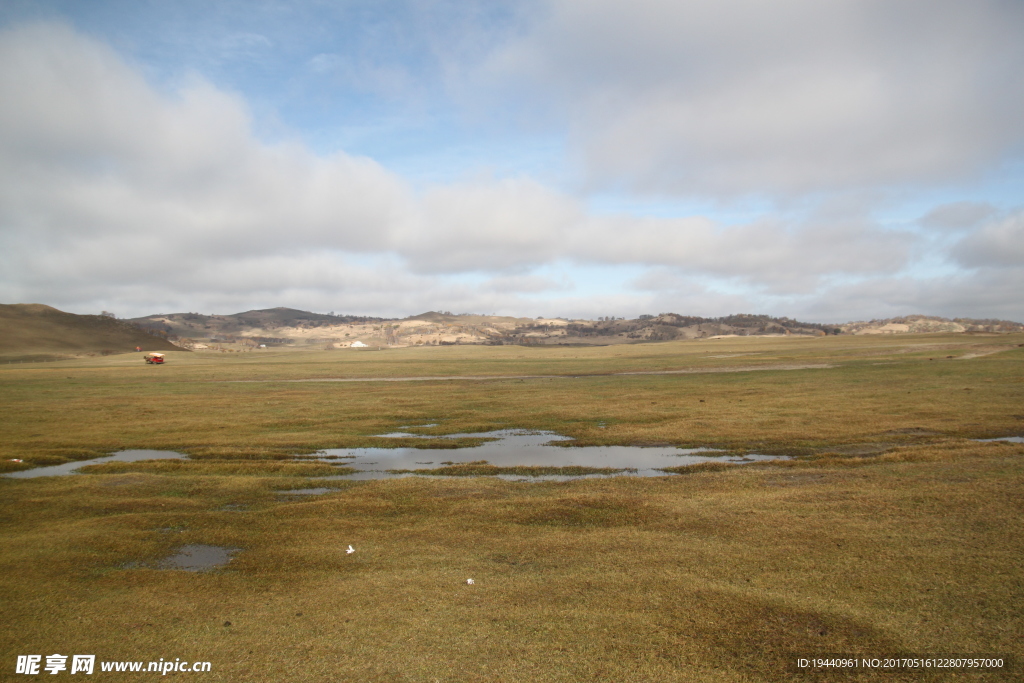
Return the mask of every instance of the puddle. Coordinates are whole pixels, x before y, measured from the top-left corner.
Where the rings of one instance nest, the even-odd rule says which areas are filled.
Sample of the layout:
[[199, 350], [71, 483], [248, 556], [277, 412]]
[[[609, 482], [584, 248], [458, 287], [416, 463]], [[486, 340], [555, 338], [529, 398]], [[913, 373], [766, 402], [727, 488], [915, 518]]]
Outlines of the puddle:
[[320, 487], [318, 488], [311, 488], [287, 490], [282, 490], [276, 491], [277, 495], [300, 496], [308, 496], [323, 495], [340, 489]]
[[158, 563], [157, 568], [164, 569], [179, 570], [197, 572], [210, 570], [227, 564], [232, 560], [232, 555], [240, 551], [241, 549], [207, 545], [196, 544], [184, 546], [178, 550], [176, 554], [164, 559]]
[[12, 478], [31, 478], [47, 476], [59, 476], [77, 474], [76, 470], [84, 466], [112, 462], [132, 462], [144, 460], [171, 459], [184, 459], [188, 457], [184, 454], [172, 451], [152, 450], [123, 450], [110, 455], [88, 460], [71, 462], [53, 466], [41, 467], [15, 472], [10, 472], [3, 475]]
[[1006, 437], [1002, 437], [985, 439], [977, 439], [974, 441], [981, 442], [997, 442], [995, 441], [1018, 443], [1024, 443], [1024, 437], [1020, 436], [1010, 436]]
[[427, 435], [405, 431], [403, 430], [422, 429], [437, 427], [439, 423], [429, 423], [418, 425], [405, 425], [397, 427], [397, 431], [382, 434], [374, 435], [379, 438], [432, 438]]
[[[581, 474], [488, 474], [509, 481], [566, 481], [584, 478], [604, 478], [616, 476], [672, 476], [660, 469], [709, 462], [743, 463], [790, 459], [786, 456], [751, 454], [739, 456], [722, 456], [718, 450], [706, 448], [682, 449], [671, 446], [617, 446], [561, 447], [553, 444], [573, 439], [552, 432], [513, 430], [500, 430], [491, 432], [456, 434], [435, 437], [405, 432], [395, 432], [376, 436], [426, 439], [437, 438], [477, 438], [494, 439], [474, 447], [457, 449], [425, 448], [370, 448], [330, 449], [295, 459], [324, 459], [345, 460], [339, 466], [355, 468], [356, 473], [315, 478], [322, 480], [369, 480], [438, 475], [425, 475], [412, 472], [392, 472], [388, 470], [423, 470], [483, 461], [493, 467], [600, 468], [606, 472]], [[7, 473], [2, 476], [21, 478], [75, 474], [79, 468], [92, 464], [162, 459], [185, 459], [186, 455], [172, 451], [144, 450], [128, 450], [95, 459]], [[275, 492], [282, 496], [321, 495], [337, 490], [329, 488], [309, 488]], [[1021, 436], [985, 441], [1004, 440], [1021, 442]], [[223, 510], [246, 509], [229, 503]]]
[[317, 478], [344, 480], [365, 480], [399, 478], [413, 476], [438, 476], [388, 470], [422, 470], [483, 461], [495, 467], [548, 467], [557, 468], [578, 467], [622, 470], [614, 473], [588, 474], [541, 474], [533, 476], [521, 474], [505, 474], [489, 475], [511, 481], [565, 481], [584, 478], [605, 478], [613, 476], [670, 476], [659, 468], [682, 466], [712, 461], [739, 463], [784, 459], [788, 457], [751, 454], [740, 456], [720, 456], [718, 451], [706, 448], [682, 449], [669, 446], [653, 447], [623, 446], [561, 447], [552, 444], [573, 439], [550, 432], [532, 432], [517, 430], [502, 430], [490, 432], [448, 435], [444, 438], [484, 438], [495, 439], [474, 447], [457, 449], [379, 448], [330, 449], [321, 452], [321, 456], [347, 457], [348, 461], [343, 465], [360, 471], [352, 474]]

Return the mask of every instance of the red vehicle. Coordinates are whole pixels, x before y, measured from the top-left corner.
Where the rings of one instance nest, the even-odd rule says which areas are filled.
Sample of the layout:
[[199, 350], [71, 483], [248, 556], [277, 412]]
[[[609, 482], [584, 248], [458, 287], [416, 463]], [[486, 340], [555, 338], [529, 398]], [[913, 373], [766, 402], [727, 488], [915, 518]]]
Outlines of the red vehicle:
[[164, 354], [160, 353], [149, 353], [144, 356], [144, 358], [147, 364], [164, 364], [165, 361]]

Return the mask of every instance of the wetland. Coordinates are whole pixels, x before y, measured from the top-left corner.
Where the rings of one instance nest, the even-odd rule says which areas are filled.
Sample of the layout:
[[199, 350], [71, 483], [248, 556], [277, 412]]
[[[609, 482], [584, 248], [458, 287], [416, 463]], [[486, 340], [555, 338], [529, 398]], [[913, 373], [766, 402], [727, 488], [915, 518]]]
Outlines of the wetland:
[[[447, 438], [485, 440], [478, 445], [455, 449], [422, 447], [388, 448], [328, 449], [317, 454], [322, 457], [345, 459], [344, 466], [358, 471], [336, 477], [351, 480], [381, 479], [412, 476], [494, 476], [512, 481], [567, 481], [572, 479], [623, 476], [653, 477], [673, 474], [668, 469], [709, 462], [745, 463], [789, 458], [785, 456], [767, 456], [756, 454], [729, 455], [707, 448], [679, 448], [668, 446], [581, 446], [565, 445], [573, 439], [546, 431], [499, 430], [487, 432], [454, 434]], [[387, 438], [428, 438], [406, 432], [381, 435]]]
[[[977, 354], [991, 338], [940, 334], [884, 337], [748, 338], [589, 348], [463, 347], [409, 348], [370, 353], [300, 351], [229, 355], [169, 352], [164, 367], [145, 366], [132, 355], [0, 368], [1, 470], [12, 475], [51, 466], [79, 472], [72, 476], [0, 477], [0, 593], [10, 636], [3, 645], [5, 662], [24, 652], [96, 652], [101, 659], [140, 659], [184, 653], [215, 664], [209, 680], [266, 680], [267, 670], [286, 680], [752, 681], [790, 679], [792, 660], [803, 653], [978, 653], [1021, 661], [1024, 495], [1024, 350], [1022, 335], [1000, 335], [998, 353]], [[497, 472], [515, 467], [625, 470], [610, 476]], [[278, 381], [378, 377], [426, 378], [400, 382]], [[1020, 669], [983, 674], [979, 680], [1015, 680]], [[124, 451], [174, 452], [173, 457], [119, 456]], [[890, 672], [884, 680], [921, 680], [918, 674]], [[666, 476], [674, 463], [688, 476]]]

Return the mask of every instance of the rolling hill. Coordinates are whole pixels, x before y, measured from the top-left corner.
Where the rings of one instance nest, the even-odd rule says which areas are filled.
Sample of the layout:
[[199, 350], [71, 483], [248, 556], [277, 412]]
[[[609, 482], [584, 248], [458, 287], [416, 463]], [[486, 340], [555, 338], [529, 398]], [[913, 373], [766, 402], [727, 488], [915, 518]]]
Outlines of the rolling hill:
[[1024, 331], [1024, 325], [1011, 321], [993, 319], [947, 318], [919, 315], [910, 315], [894, 318], [846, 323], [840, 326], [844, 333], [861, 335], [870, 334], [931, 333], [938, 332], [971, 333], [1007, 333]]
[[180, 350], [167, 340], [153, 335], [127, 322], [102, 315], [80, 315], [69, 313], [41, 304], [0, 304], [0, 362], [40, 360], [48, 360], [89, 355], [108, 355], [133, 351], [138, 346], [146, 351]]
[[159, 314], [129, 320], [134, 324], [185, 348], [204, 350], [210, 348], [226, 349], [258, 346], [318, 346], [324, 348], [344, 347], [358, 341], [369, 346], [405, 346], [463, 344], [579, 345], [607, 345], [703, 338], [726, 335], [801, 335], [820, 336], [839, 333], [839, 327], [759, 315], [734, 315], [717, 318], [706, 318], [666, 313], [657, 316], [647, 315], [634, 319], [611, 318], [595, 320], [494, 316], [431, 311], [401, 319], [392, 319], [312, 313], [288, 308], [275, 308], [228, 315], [203, 315], [196, 313]]
[[828, 324], [802, 322], [788, 318], [748, 314], [738, 314], [712, 318], [666, 313], [629, 319], [612, 317], [593, 320], [496, 316], [431, 311], [401, 319], [311, 313], [289, 308], [275, 308], [228, 315], [206, 315], [187, 313], [153, 315], [128, 321], [185, 348], [204, 350], [209, 348], [238, 350], [258, 346], [314, 346], [322, 348], [346, 347], [357, 341], [370, 347], [463, 344], [575, 345], [609, 345], [736, 336], [773, 335], [818, 336], [841, 334], [891, 334], [925, 332], [1005, 332], [1024, 331], [1024, 325], [1008, 321], [959, 318], [952, 320], [920, 315], [858, 323]]
[[801, 336], [925, 333], [929, 332], [998, 333], [1024, 331], [1024, 324], [1004, 320], [949, 319], [919, 315], [864, 322], [821, 324], [764, 315], [739, 314], [712, 318], [665, 313], [629, 319], [612, 317], [593, 320], [496, 316], [431, 311], [401, 319], [317, 313], [282, 307], [224, 315], [189, 313], [158, 314], [123, 321], [100, 315], [74, 315], [40, 304], [0, 305], [0, 362], [128, 352], [140, 345], [146, 351], [179, 349], [241, 351], [278, 346], [333, 349], [351, 346], [392, 347], [461, 344], [574, 345], [608, 345], [738, 336], [788, 335]]

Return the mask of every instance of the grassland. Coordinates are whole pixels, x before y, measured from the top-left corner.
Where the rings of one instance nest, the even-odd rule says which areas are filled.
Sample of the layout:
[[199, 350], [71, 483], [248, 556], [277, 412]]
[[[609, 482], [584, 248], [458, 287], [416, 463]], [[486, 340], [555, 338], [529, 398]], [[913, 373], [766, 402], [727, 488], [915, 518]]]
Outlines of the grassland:
[[[170, 354], [166, 367], [145, 366], [137, 355], [0, 367], [1, 463], [6, 470], [84, 459], [125, 447], [187, 451], [193, 460], [109, 464], [72, 477], [0, 481], [0, 600], [8, 633], [0, 666], [13, 672], [15, 654], [92, 653], [105, 660], [193, 659], [213, 662], [210, 681], [771, 681], [792, 678], [795, 657], [814, 654], [977, 653], [1015, 657], [1015, 670], [969, 680], [1017, 680], [1022, 671], [1024, 445], [971, 439], [1024, 433], [1024, 335], [911, 335], [885, 338], [738, 339], [594, 348], [453, 347], [366, 351]], [[522, 484], [481, 477], [351, 482], [317, 480], [333, 468], [284, 458], [319, 449], [412, 441], [371, 437], [404, 425], [426, 423], [436, 435], [512, 427], [554, 430], [585, 444], [669, 444], [800, 455], [787, 463], [691, 467], [688, 476]], [[190, 542], [243, 548], [226, 569], [198, 574], [146, 568]], [[277, 490], [326, 484], [338, 490], [323, 497], [283, 501]], [[949, 674], [890, 672], [863, 680], [950, 680]], [[393, 381], [399, 378], [467, 376], [490, 379]], [[614, 374], [685, 370], [682, 374]]]

